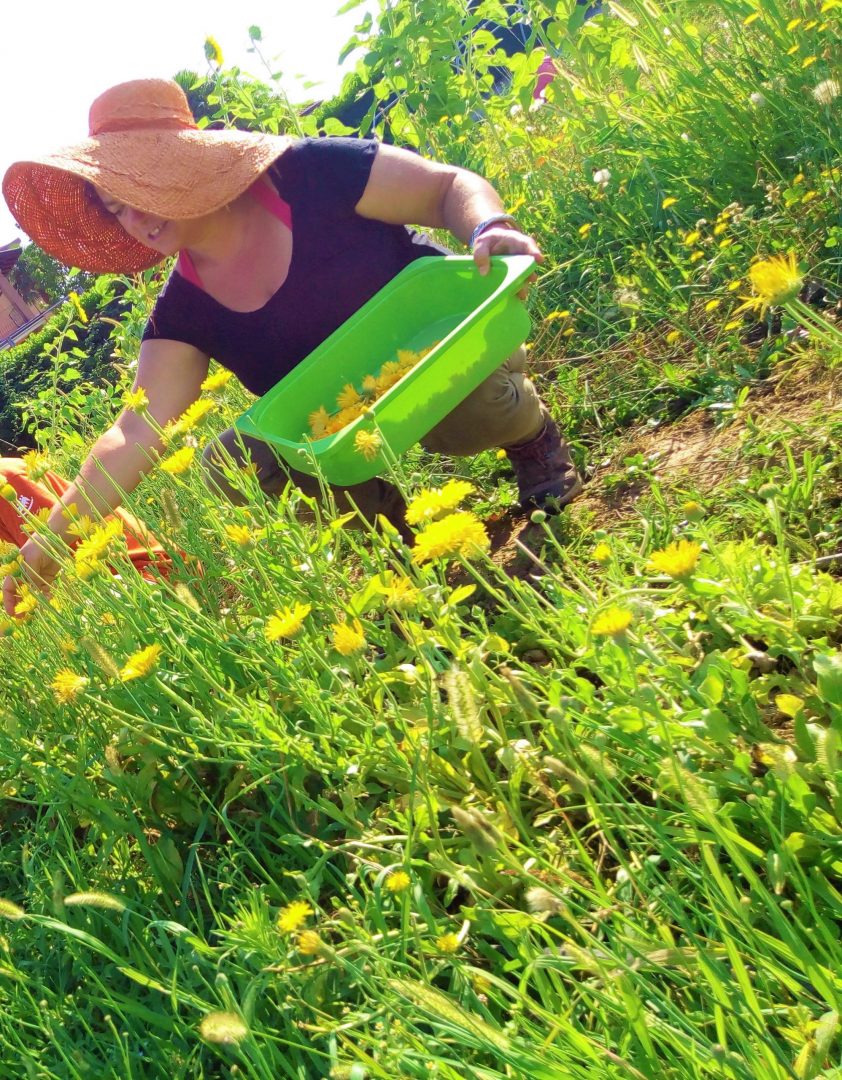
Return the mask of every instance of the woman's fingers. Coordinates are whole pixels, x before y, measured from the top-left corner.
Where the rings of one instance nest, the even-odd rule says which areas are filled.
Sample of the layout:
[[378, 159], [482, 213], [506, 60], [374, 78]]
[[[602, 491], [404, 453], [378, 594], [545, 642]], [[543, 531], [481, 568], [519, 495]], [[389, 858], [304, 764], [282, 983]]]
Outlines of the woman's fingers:
[[3, 604], [6, 614], [11, 617], [15, 615], [15, 607], [19, 601], [16, 579], [8, 575], [4, 580], [3, 585]]
[[482, 275], [487, 274], [490, 267], [490, 259], [492, 255], [515, 254], [526, 254], [532, 256], [539, 263], [544, 262], [544, 256], [533, 238], [516, 230], [503, 226], [490, 228], [481, 234], [474, 245], [473, 256], [478, 272]]

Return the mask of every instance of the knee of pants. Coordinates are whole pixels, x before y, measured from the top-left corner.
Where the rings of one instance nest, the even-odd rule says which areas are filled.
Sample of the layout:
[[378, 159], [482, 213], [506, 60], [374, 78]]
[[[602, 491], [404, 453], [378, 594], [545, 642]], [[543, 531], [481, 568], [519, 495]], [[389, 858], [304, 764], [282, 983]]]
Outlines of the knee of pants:
[[540, 431], [544, 423], [540, 399], [532, 383], [524, 374], [526, 363], [526, 351], [521, 347], [511, 356], [429, 433], [422, 441], [422, 445], [430, 451], [458, 456], [467, 456], [490, 448], [513, 445], [527, 441]]

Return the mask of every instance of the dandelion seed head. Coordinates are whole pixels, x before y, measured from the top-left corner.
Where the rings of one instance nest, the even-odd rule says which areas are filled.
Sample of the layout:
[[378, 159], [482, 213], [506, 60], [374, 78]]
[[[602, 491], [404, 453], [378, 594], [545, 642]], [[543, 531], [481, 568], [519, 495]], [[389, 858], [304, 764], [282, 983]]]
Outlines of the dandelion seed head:
[[835, 79], [830, 78], [819, 83], [812, 89], [812, 94], [814, 98], [820, 105], [829, 106], [840, 96], [840, 83]]

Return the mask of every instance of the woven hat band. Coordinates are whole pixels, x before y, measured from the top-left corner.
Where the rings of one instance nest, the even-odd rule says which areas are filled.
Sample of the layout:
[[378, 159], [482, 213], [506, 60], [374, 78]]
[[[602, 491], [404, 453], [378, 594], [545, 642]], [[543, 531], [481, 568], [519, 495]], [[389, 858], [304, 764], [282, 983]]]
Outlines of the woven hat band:
[[193, 121], [187, 122], [182, 117], [105, 117], [93, 130], [93, 124], [89, 136], [94, 137], [109, 133], [120, 133], [132, 131], [151, 130], [173, 131], [184, 130], [196, 130], [197, 126]]

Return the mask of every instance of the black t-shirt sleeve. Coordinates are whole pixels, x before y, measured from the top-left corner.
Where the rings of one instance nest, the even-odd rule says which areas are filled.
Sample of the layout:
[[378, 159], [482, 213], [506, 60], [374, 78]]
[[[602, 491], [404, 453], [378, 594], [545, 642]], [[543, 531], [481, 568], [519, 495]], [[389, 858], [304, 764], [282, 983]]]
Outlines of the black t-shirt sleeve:
[[207, 334], [209, 321], [207, 312], [199, 310], [208, 307], [208, 298], [201, 292], [182, 279], [174, 269], [158, 297], [142, 334], [142, 341], [163, 339], [179, 341], [193, 346], [211, 356], [211, 349]]
[[342, 216], [351, 213], [364, 193], [379, 145], [377, 141], [342, 137], [304, 138], [293, 143], [270, 169], [269, 173], [280, 195], [294, 207], [297, 201], [304, 200], [312, 206], [317, 206], [328, 216]]

